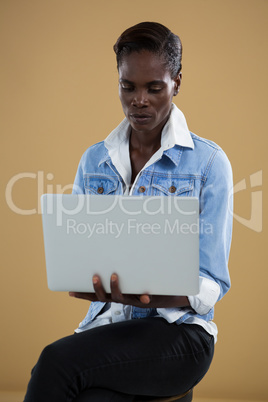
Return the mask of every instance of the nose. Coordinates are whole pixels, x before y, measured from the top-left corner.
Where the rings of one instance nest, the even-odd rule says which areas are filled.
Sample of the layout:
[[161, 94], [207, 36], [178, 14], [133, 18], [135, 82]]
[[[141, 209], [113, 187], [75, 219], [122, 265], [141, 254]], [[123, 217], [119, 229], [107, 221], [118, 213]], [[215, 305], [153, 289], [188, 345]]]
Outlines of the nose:
[[134, 96], [132, 101], [132, 105], [139, 108], [146, 107], [148, 106], [148, 100], [147, 91], [145, 90], [139, 90], [138, 92], [137, 90]]

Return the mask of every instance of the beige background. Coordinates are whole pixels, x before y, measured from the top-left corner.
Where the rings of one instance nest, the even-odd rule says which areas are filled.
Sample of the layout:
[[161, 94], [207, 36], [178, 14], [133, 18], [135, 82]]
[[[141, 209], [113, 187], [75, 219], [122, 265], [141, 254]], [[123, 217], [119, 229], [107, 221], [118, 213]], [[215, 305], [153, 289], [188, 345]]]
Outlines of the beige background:
[[[219, 328], [219, 336], [212, 368], [196, 390], [195, 395], [200, 397], [268, 400], [267, 367], [267, 248], [266, 177], [268, 160], [267, 153], [267, 0], [138, 0], [134, 2], [119, 0], [0, 0], [1, 58], [1, 275], [1, 295], [0, 390], [24, 391], [29, 378], [30, 371], [43, 347], [50, 342], [71, 333], [87, 311], [87, 302], [70, 299], [67, 294], [53, 293], [47, 289], [40, 213], [21, 215], [11, 210], [11, 206], [26, 210], [38, 209], [38, 199], [41, 193], [60, 191], [72, 183], [80, 157], [88, 146], [103, 139], [123, 118], [117, 92], [117, 74], [112, 46], [120, 33], [129, 26], [145, 20], [160, 21], [181, 36], [183, 44], [183, 79], [181, 91], [175, 101], [185, 114], [190, 129], [199, 135], [214, 140], [225, 150], [233, 166], [235, 185], [245, 179], [246, 189], [235, 193], [235, 213], [245, 219], [244, 224], [235, 219], [230, 264], [232, 290], [217, 306], [215, 319]], [[31, 175], [14, 183], [11, 198], [5, 199], [6, 186], [14, 176], [22, 173]], [[254, 181], [255, 188], [250, 188], [250, 175], [263, 171], [262, 184], [260, 173]], [[263, 195], [263, 209], [259, 199], [251, 199], [251, 191], [258, 191], [254, 196]], [[263, 222], [262, 232], [258, 223]]]

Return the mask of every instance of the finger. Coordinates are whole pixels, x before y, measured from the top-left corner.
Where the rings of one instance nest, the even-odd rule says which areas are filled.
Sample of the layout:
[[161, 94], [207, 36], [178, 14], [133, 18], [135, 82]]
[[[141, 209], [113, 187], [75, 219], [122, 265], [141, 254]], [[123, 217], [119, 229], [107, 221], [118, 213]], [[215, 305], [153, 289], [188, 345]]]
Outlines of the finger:
[[103, 302], [107, 302], [111, 300], [110, 299], [107, 294], [102, 284], [102, 282], [99, 276], [98, 275], [94, 275], [92, 279], [93, 285], [97, 299], [98, 300]]
[[151, 301], [151, 296], [149, 295], [141, 295], [140, 298], [140, 302], [144, 304], [149, 304]]
[[124, 298], [121, 292], [119, 285], [119, 280], [118, 275], [114, 273], [114, 274], [111, 275], [110, 283], [111, 291], [111, 297], [113, 301], [122, 303]]

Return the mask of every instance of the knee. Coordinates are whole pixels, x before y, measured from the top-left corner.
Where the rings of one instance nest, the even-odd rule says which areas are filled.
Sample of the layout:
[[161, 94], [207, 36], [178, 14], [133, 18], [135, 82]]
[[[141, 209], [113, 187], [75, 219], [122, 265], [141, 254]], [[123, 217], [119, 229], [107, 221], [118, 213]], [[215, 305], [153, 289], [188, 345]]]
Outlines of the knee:
[[50, 375], [52, 374], [54, 375], [59, 371], [60, 367], [64, 367], [64, 363], [63, 360], [64, 356], [61, 351], [59, 345], [58, 347], [57, 343], [52, 343], [44, 348], [40, 355], [39, 359], [38, 359], [37, 363], [33, 369], [33, 373], [41, 373]]

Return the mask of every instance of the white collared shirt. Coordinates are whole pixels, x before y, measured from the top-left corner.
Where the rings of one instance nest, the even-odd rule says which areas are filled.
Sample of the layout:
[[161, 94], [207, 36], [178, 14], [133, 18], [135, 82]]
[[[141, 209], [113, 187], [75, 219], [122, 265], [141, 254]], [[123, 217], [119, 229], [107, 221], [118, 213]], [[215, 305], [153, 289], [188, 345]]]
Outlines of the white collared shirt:
[[114, 165], [120, 174], [126, 186], [126, 190], [125, 195], [132, 195], [132, 190], [135, 186], [141, 172], [161, 158], [165, 150], [172, 148], [176, 145], [178, 145], [194, 149], [194, 144], [192, 139], [183, 113], [173, 104], [170, 117], [163, 129], [161, 139], [161, 146], [144, 166], [136, 177], [132, 187], [131, 184], [131, 176], [132, 172], [129, 151], [129, 139], [131, 128], [130, 124], [126, 118], [111, 132], [105, 140], [104, 144], [108, 151]]

